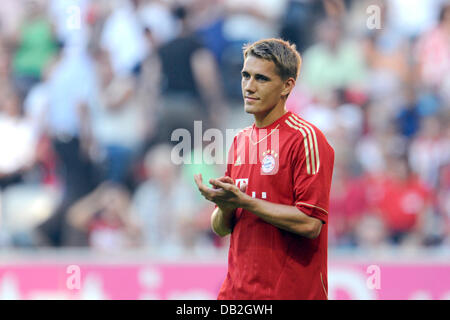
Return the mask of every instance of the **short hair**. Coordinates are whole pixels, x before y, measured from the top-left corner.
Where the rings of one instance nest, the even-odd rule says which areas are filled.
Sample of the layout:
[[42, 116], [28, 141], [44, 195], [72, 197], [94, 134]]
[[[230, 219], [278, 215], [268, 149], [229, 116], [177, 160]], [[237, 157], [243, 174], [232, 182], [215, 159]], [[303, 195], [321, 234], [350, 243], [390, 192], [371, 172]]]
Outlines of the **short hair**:
[[287, 41], [280, 39], [273, 38], [269, 39], [263, 39], [250, 44], [246, 44], [243, 48], [244, 60], [250, 55], [274, 62], [278, 74], [284, 81], [291, 77], [296, 80], [298, 77], [302, 61], [301, 57], [294, 44], [292, 44]]

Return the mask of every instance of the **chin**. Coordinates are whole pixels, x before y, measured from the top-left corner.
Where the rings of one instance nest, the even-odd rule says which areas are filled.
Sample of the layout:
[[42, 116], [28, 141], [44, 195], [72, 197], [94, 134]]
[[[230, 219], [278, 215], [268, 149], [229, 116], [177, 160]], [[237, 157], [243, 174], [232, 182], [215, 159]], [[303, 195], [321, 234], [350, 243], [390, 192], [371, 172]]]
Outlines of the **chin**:
[[254, 114], [257, 113], [258, 109], [257, 107], [253, 105], [245, 104], [244, 107], [245, 112], [250, 114]]
[[253, 114], [255, 112], [252, 112], [252, 108], [245, 106], [244, 109], [245, 112], [249, 114]]

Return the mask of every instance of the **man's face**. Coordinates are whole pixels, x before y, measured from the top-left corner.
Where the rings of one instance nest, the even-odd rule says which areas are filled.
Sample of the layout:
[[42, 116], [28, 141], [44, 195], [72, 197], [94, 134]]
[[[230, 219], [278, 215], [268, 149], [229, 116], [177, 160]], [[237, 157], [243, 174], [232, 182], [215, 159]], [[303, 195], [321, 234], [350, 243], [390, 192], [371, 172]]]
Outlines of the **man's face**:
[[241, 84], [244, 101], [245, 111], [251, 114], [267, 114], [279, 103], [286, 91], [286, 87], [280, 76], [276, 72], [276, 65], [271, 61], [248, 55], [244, 62], [244, 65], [241, 73], [242, 75], [242, 80]]

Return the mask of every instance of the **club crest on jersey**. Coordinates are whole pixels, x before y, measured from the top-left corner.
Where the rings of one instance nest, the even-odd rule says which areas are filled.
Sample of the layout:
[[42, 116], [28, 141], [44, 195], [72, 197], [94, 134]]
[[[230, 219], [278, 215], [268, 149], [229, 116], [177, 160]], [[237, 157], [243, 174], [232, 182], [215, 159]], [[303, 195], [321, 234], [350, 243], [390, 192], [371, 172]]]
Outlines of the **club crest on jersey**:
[[276, 173], [278, 170], [278, 154], [273, 150], [268, 150], [262, 153], [263, 158], [261, 162], [261, 174], [267, 175], [271, 175]]

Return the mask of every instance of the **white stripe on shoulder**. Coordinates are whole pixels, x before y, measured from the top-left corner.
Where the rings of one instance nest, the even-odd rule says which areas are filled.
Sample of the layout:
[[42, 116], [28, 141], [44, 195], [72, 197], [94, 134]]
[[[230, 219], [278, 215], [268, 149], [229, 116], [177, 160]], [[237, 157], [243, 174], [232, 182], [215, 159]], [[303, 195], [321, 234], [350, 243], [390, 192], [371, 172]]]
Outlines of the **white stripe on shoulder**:
[[293, 124], [289, 119], [286, 119], [285, 122], [287, 125], [296, 130], [302, 133], [303, 137], [305, 153], [307, 169], [307, 173], [310, 174], [311, 174], [310, 153], [310, 149], [311, 151], [308, 141], [308, 136], [304, 129], [298, 126]]
[[295, 119], [297, 124], [309, 129], [312, 135], [313, 142], [312, 144], [314, 147], [315, 160], [314, 167], [315, 167], [314, 174], [318, 172], [319, 171], [320, 163], [320, 158], [316, 133], [314, 128], [309, 124], [294, 114], [292, 114], [293, 119]]
[[289, 117], [289, 118], [292, 122], [293, 123], [299, 127], [304, 129], [306, 131], [309, 142], [310, 151], [311, 155], [312, 171], [313, 174], [317, 173], [316, 172], [316, 158], [315, 154], [314, 143], [312, 137], [312, 132], [310, 128], [297, 121], [297, 119], [292, 116]]

